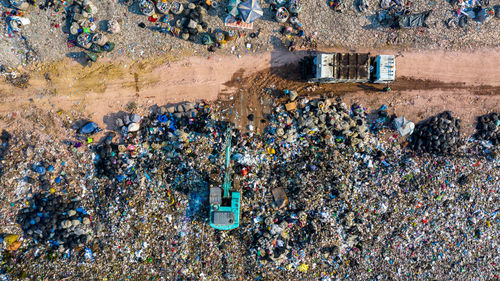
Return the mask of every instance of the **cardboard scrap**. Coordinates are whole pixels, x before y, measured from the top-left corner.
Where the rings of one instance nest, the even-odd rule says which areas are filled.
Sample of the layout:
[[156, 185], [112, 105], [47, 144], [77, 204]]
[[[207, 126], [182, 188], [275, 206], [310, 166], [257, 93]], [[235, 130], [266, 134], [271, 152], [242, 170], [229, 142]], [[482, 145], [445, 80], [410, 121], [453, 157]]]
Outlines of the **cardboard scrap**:
[[285, 107], [287, 111], [289, 111], [296, 110], [297, 108], [296, 102], [292, 102], [285, 104]]

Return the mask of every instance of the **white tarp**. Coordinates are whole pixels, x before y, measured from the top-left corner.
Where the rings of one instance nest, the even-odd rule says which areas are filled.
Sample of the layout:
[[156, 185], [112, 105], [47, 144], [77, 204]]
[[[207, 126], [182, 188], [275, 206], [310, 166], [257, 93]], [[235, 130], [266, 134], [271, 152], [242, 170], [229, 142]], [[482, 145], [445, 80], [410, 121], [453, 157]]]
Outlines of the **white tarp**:
[[413, 122], [409, 121], [404, 117], [399, 117], [394, 120], [395, 127], [398, 132], [401, 136], [411, 135], [413, 133], [415, 126], [415, 125]]

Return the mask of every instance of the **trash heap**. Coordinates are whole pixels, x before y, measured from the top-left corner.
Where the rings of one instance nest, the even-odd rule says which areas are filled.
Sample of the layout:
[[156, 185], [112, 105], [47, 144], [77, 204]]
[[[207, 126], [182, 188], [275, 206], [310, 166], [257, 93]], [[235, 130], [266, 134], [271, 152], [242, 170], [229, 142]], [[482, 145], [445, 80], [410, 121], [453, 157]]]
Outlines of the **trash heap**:
[[[208, 24], [206, 21], [207, 11], [216, 9], [212, 5], [210, 1], [195, 1], [188, 3], [183, 3], [176, 1], [169, 3], [167, 1], [163, 0], [156, 1], [156, 6], [152, 1], [146, 0], [141, 0], [139, 3], [139, 7], [144, 15], [148, 16], [148, 20], [151, 22], [156, 23], [156, 30], [164, 33], [169, 31], [175, 36], [190, 41], [197, 42], [200, 34], [206, 32], [208, 28]], [[142, 22], [141, 27], [147, 27]]]
[[298, 23], [298, 15], [302, 9], [303, 5], [301, 0], [289, 0], [291, 1], [283, 0], [276, 0], [271, 3], [271, 9], [275, 14], [275, 18], [277, 22], [282, 23], [286, 23], [289, 19], [292, 26]]
[[387, 107], [388, 106], [384, 105], [382, 107], [377, 110], [376, 115], [371, 116], [370, 128], [369, 126], [370, 131], [374, 134], [376, 134], [383, 130], [387, 124], [391, 122], [391, 118], [388, 113], [387, 111]]
[[[373, 27], [378, 28], [388, 28], [401, 29], [429, 27], [426, 22], [433, 10], [429, 10], [418, 12], [414, 11], [412, 5], [412, 1], [399, 1], [383, 0], [379, 2], [379, 8], [373, 16], [377, 24], [372, 24]], [[354, 2], [355, 7], [361, 12], [365, 12], [368, 7], [368, 2], [364, 0], [358, 0]], [[395, 37], [393, 43], [396, 43], [397, 37]]]
[[25, 17], [24, 11], [16, 8], [7, 13], [2, 14], [2, 19], [5, 17], [6, 26], [5, 26], [8, 33], [12, 33], [14, 34], [19, 32], [22, 31], [23, 26], [31, 24], [31, 22], [29, 18]]
[[[27, 76], [27, 74], [19, 74], [16, 69], [10, 70], [10, 67], [14, 61], [16, 61], [24, 66], [39, 59], [38, 55], [34, 48], [30, 39], [25, 36], [26, 27], [31, 24], [31, 20], [27, 15], [27, 9], [29, 5], [26, 1], [19, 0], [3, 1], [0, 10], [0, 24], [4, 31], [5, 38], [9, 38], [9, 41], [3, 42], [4, 46], [7, 42], [10, 46], [8, 48], [14, 51], [15, 49], [15, 55], [11, 53], [11, 57], [5, 57], [1, 63], [0, 68], [0, 75], [5, 76], [10, 83], [14, 84], [18, 81]], [[18, 58], [22, 59], [18, 61]]]
[[500, 122], [499, 113], [491, 112], [493, 113], [486, 114], [482, 116], [478, 117], [476, 127], [477, 131], [474, 135], [474, 139], [475, 138], [479, 140], [483, 140], [490, 141], [494, 145], [500, 144]]
[[201, 6], [193, 3], [189, 3], [184, 5], [185, 6], [174, 20], [173, 19], [174, 23], [171, 32], [176, 36], [180, 36], [184, 40], [189, 40], [195, 42], [198, 40], [198, 35], [202, 33], [207, 31], [208, 25], [204, 17], [206, 17], [206, 10]]
[[[129, 155], [132, 159], [127, 159], [124, 154], [126, 152], [135, 150], [134, 144], [129, 145], [128, 147], [124, 144], [120, 144], [112, 143], [112, 139], [115, 135], [114, 133], [107, 136], [103, 144], [96, 147], [96, 153], [95, 162], [97, 174], [102, 176], [106, 176], [110, 178], [115, 178], [115, 176], [120, 183], [124, 180], [126, 175], [129, 174], [128, 170], [133, 170], [135, 162], [133, 159], [137, 156], [136, 152]], [[141, 117], [136, 114], [125, 114], [124, 116], [115, 119], [115, 124], [122, 136], [127, 139], [134, 137], [136, 133], [140, 128]]]
[[167, 107], [160, 107], [158, 111], [144, 119], [136, 114], [127, 114], [114, 120], [123, 141], [123, 143], [113, 143], [111, 138], [106, 138], [104, 142], [96, 147], [96, 156], [95, 161], [97, 174], [111, 178], [116, 178], [120, 183], [128, 178], [134, 178], [136, 173], [135, 166], [144, 164], [144, 159], [139, 158], [140, 155], [149, 151], [164, 153], [163, 147], [174, 147], [178, 140], [180, 143], [193, 141], [192, 136], [184, 131], [182, 127], [187, 126], [191, 129], [200, 130], [203, 128], [203, 118], [206, 118], [206, 107], [202, 104], [189, 102]]
[[23, 231], [26, 236], [31, 238], [36, 242], [44, 244], [48, 244], [61, 250], [70, 249], [89, 243], [91, 239], [90, 218], [85, 209], [80, 206], [78, 200], [64, 200], [62, 196], [48, 193], [37, 193], [32, 198], [27, 201], [27, 207], [21, 210], [18, 215], [17, 220]]
[[[459, 149], [466, 152], [467, 158], [450, 153], [417, 155], [404, 147], [404, 142], [392, 128], [387, 108], [381, 108], [374, 120], [380, 120], [375, 127], [365, 108], [358, 104], [346, 105], [339, 99], [307, 99], [292, 91], [285, 91], [286, 96], [276, 97], [276, 106], [264, 116], [269, 127], [260, 132], [249, 128], [243, 132], [233, 129], [231, 166], [233, 187], [242, 192], [240, 228], [227, 232], [216, 231], [208, 226], [208, 188], [222, 185], [224, 161], [223, 152], [228, 116], [236, 113], [204, 103], [184, 103], [150, 108], [149, 114], [117, 113], [106, 123], [116, 131], [107, 133], [100, 143], [78, 146], [57, 141], [37, 142], [41, 136], [19, 137], [17, 132], [0, 138], [9, 148], [0, 154], [2, 168], [5, 172], [0, 183], [0, 190], [8, 200], [0, 202], [0, 217], [11, 227], [1, 226], [4, 233], [17, 233], [25, 238], [12, 255], [0, 248], [0, 277], [26, 276], [32, 279], [39, 277], [57, 280], [67, 278], [91, 280], [148, 279], [169, 279], [233, 278], [243, 276], [259, 280], [294, 280], [299, 276], [305, 280], [360, 279], [425, 279], [452, 276], [457, 280], [494, 279], [495, 267], [498, 207], [494, 199], [499, 180], [498, 162], [486, 157], [481, 142], [467, 142]], [[428, 127], [454, 120], [450, 113], [444, 113], [423, 123]], [[50, 263], [39, 255], [49, 249]], [[54, 159], [53, 168], [42, 159]], [[421, 123], [412, 135], [420, 135]], [[19, 224], [11, 221], [17, 213]], [[373, 135], [367, 128], [375, 128]]]
[[296, 46], [292, 36], [297, 36], [299, 39], [305, 35], [302, 23], [299, 18], [299, 14], [302, 9], [303, 5], [301, 0], [292, 0], [288, 1], [282, 0], [275, 0], [271, 5], [271, 11], [275, 14], [275, 18], [278, 23], [283, 24], [281, 28], [281, 33], [289, 43], [285, 43], [290, 51], [294, 51]]
[[447, 20], [446, 21], [446, 26], [449, 28], [454, 28], [458, 27], [465, 28], [473, 21], [481, 24], [485, 23], [494, 17], [495, 17], [495, 6], [491, 7], [489, 6], [490, 4], [488, 0], [468, 1], [463, 1], [451, 0], [450, 3], [457, 11], [455, 15]]
[[[76, 0], [69, 9], [71, 19], [70, 34], [68, 38], [68, 45], [77, 45], [89, 51], [86, 54], [88, 59], [95, 62], [99, 54], [103, 52], [111, 52], [115, 46], [114, 42], [110, 42], [105, 34], [97, 30], [97, 21], [95, 17], [98, 10], [96, 6], [90, 0]], [[109, 33], [115, 33], [119, 32], [119, 26], [116, 20], [111, 20], [109, 26]]]
[[[105, 176], [113, 178], [119, 174], [123, 174], [124, 172], [122, 169], [124, 163], [126, 163], [126, 159], [120, 158], [119, 150], [117, 145], [112, 145], [108, 139], [104, 144], [96, 148], [96, 159], [95, 157], [97, 174], [101, 176]], [[121, 151], [124, 149], [120, 147]]]
[[[354, 104], [350, 110], [345, 103], [340, 102], [334, 103], [328, 99], [316, 99], [312, 100], [302, 99], [300, 103], [301, 108], [295, 109], [297, 102], [293, 101], [285, 105], [276, 108], [276, 112], [279, 114], [274, 124], [270, 128], [278, 138], [282, 139], [288, 143], [295, 143], [299, 138], [308, 137], [314, 138], [319, 137], [327, 144], [340, 144], [354, 148], [364, 149], [364, 145], [369, 141], [369, 134], [366, 119], [366, 112], [361, 106]], [[294, 97], [293, 92], [290, 97]]]
[[122, 117], [124, 118], [117, 118], [115, 122], [117, 127], [121, 129], [119, 130], [124, 134], [136, 132], [139, 130], [140, 126], [141, 117], [139, 115], [135, 114], [131, 114], [129, 115], [127, 114]]
[[446, 154], [454, 152], [457, 148], [459, 144], [460, 128], [461, 120], [453, 117], [451, 111], [446, 111], [444, 112], [432, 117], [425, 121], [421, 122], [415, 126], [415, 130], [409, 139], [409, 146], [416, 151], [438, 154]]

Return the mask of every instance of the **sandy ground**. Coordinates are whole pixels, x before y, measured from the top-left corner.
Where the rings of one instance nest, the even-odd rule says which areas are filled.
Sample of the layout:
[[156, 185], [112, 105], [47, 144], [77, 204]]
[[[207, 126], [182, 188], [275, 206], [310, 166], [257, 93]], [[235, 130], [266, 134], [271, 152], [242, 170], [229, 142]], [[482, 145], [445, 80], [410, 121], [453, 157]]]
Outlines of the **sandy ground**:
[[[218, 98], [231, 101], [238, 118], [254, 112], [259, 117], [263, 116], [263, 105], [272, 106], [262, 93], [263, 88], [284, 89], [298, 89], [300, 94], [314, 95], [326, 93], [331, 96], [342, 95], [349, 101], [357, 101], [373, 109], [385, 103], [398, 115], [404, 115], [417, 122], [443, 110], [452, 110], [469, 125], [473, 123], [474, 117], [500, 108], [500, 69], [496, 63], [500, 60], [500, 50], [494, 49], [472, 52], [454, 52], [428, 51], [400, 53], [397, 59], [397, 80], [392, 87], [393, 91], [388, 94], [380, 92], [382, 85], [334, 84], [316, 87], [298, 80], [295, 64], [305, 52], [292, 53], [279, 51], [241, 57], [231, 56], [193, 57], [175, 62], [132, 62], [125, 60], [99, 63], [85, 68], [74, 62], [65, 61], [43, 66], [33, 73], [26, 89], [17, 88], [5, 82], [0, 83], [0, 111], [3, 115], [33, 107], [68, 112], [78, 112], [103, 125], [106, 115], [125, 109], [133, 101], [140, 108], [189, 100], [203, 100], [213, 101]], [[389, 51], [371, 53], [391, 53]], [[236, 122], [243, 126], [246, 122]]]
[[448, 83], [465, 83], [471, 85], [483, 85], [500, 86], [500, 49], [494, 50], [480, 50], [468, 53], [462, 52], [430, 51], [404, 53], [403, 56], [398, 57], [397, 66], [397, 73], [398, 77], [409, 77], [419, 79], [435, 80]]

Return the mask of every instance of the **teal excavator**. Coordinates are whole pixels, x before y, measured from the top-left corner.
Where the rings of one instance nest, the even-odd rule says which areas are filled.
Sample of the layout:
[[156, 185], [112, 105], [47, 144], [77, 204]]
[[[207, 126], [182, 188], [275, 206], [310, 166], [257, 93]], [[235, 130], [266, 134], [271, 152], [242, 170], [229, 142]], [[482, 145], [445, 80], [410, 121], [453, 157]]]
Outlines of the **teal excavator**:
[[211, 227], [220, 230], [231, 230], [236, 228], [239, 226], [240, 212], [240, 192], [230, 192], [231, 188], [231, 169], [230, 165], [231, 151], [231, 144], [232, 132], [231, 127], [229, 124], [226, 132], [225, 163], [225, 174], [222, 189], [219, 187], [211, 187], [210, 190], [209, 200], [210, 204], [209, 221]]

